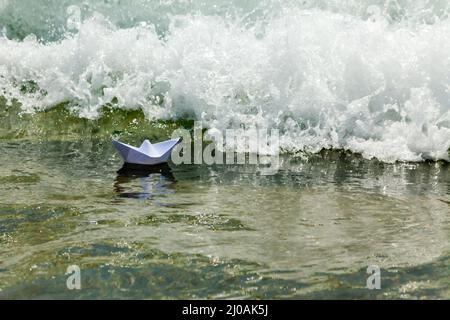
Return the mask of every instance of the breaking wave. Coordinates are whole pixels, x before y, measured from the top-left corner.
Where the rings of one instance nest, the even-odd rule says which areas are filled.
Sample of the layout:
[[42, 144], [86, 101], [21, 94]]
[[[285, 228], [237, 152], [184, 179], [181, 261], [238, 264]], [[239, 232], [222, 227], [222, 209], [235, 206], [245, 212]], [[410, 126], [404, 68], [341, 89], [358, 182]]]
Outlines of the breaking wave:
[[195, 119], [212, 128], [222, 129], [245, 126], [280, 130], [280, 147], [287, 152], [317, 152], [324, 148], [345, 149], [388, 162], [396, 161], [449, 160], [450, 128], [450, 7], [447, 1], [348, 1], [305, 1], [300, 5], [292, 1], [251, 1], [228, 4], [224, 1], [142, 1], [124, 2], [119, 0], [103, 1], [18, 1], [0, 0], [0, 93], [9, 103], [19, 101], [23, 112], [32, 113], [63, 104], [79, 117], [98, 118], [104, 108], [141, 109], [148, 120]]

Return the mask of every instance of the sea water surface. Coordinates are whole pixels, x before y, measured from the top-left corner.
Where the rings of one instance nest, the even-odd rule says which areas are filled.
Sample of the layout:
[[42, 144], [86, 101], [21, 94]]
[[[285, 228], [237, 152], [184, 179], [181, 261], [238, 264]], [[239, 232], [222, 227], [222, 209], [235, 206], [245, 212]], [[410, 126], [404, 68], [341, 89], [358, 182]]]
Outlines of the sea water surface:
[[[152, 1], [0, 0], [0, 299], [33, 298], [140, 298], [151, 299], [198, 298], [303, 298], [308, 299], [341, 298], [415, 299], [450, 298], [450, 170], [448, 149], [450, 145], [450, 9], [447, 1], [268, 1]], [[177, 128], [192, 129], [193, 121], [202, 121], [205, 127], [221, 130], [246, 127], [280, 131], [280, 170], [274, 175], [262, 176], [255, 165], [167, 165], [148, 170], [128, 170], [111, 144], [112, 137], [137, 145], [144, 139], [163, 141]], [[72, 264], [81, 269], [81, 290], [68, 290], [66, 270]], [[366, 286], [368, 266], [381, 268], [381, 290], [369, 290]]]

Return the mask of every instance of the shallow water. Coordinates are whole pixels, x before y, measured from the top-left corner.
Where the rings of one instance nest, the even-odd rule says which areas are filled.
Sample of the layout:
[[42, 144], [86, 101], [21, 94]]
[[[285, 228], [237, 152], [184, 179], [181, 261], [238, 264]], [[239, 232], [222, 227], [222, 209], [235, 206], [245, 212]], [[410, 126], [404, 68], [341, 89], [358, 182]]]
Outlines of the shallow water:
[[[450, 165], [444, 163], [386, 164], [341, 152], [326, 152], [303, 159], [285, 156], [280, 171], [274, 176], [258, 176], [254, 166], [208, 166], [170, 165], [151, 172], [121, 170], [122, 163], [108, 139], [86, 139], [82, 141], [43, 141], [21, 140], [0, 142], [0, 298], [328, 298], [449, 298]], [[74, 264], [81, 268], [82, 290], [69, 291], [66, 286], [66, 267]], [[366, 290], [366, 269], [370, 264], [381, 267], [381, 290]]]

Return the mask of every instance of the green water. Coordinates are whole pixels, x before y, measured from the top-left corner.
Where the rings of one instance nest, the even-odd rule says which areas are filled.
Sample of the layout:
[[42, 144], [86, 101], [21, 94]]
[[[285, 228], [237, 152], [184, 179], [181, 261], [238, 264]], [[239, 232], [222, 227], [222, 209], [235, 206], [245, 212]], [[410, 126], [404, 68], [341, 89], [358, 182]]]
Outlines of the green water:
[[[272, 176], [260, 176], [254, 166], [167, 165], [152, 172], [121, 170], [122, 162], [110, 143], [110, 135], [116, 134], [129, 142], [137, 142], [144, 136], [157, 140], [165, 139], [178, 124], [144, 122], [139, 113], [113, 113], [99, 121], [77, 120], [59, 110], [33, 116], [2, 118], [0, 147], [0, 299], [30, 298], [140, 298], [151, 299], [196, 298], [205, 299], [228, 298], [396, 298], [450, 298], [450, 224], [450, 166], [446, 163], [387, 164], [336, 151], [301, 157], [283, 155], [279, 172]], [[81, 290], [68, 290], [65, 271], [70, 264], [81, 268]], [[378, 265], [381, 269], [381, 290], [368, 290], [366, 286], [368, 265]], [[58, 117], [67, 125], [58, 125]]]

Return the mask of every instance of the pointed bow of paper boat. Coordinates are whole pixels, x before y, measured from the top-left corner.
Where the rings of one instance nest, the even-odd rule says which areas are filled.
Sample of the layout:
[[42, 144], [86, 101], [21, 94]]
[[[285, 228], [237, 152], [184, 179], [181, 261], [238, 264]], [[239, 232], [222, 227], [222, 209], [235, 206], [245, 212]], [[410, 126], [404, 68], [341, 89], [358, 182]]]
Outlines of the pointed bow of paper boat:
[[172, 150], [181, 139], [173, 139], [165, 141], [159, 143], [153, 144], [148, 140], [145, 140], [140, 147], [136, 147], [114, 140], [112, 142], [115, 147], [125, 162], [125, 163], [143, 165], [155, 165], [167, 162], [170, 157]]

